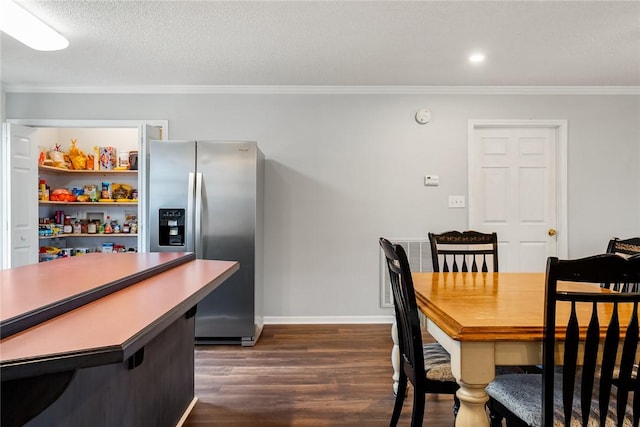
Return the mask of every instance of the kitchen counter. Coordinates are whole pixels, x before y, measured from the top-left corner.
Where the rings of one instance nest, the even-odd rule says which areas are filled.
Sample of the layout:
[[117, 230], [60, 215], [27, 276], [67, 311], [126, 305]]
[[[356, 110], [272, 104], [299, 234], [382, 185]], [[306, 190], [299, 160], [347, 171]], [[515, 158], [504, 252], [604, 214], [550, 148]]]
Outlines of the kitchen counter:
[[[175, 426], [194, 402], [193, 374], [194, 318], [197, 303], [238, 270], [238, 262], [197, 260], [190, 254], [129, 254], [95, 254], [60, 260], [0, 272], [0, 291], [2, 295], [2, 330], [7, 326], [12, 330], [0, 342], [0, 376], [2, 380], [2, 425], [48, 425], [137, 426], [142, 425]], [[95, 270], [106, 262], [112, 267], [98, 281], [93, 274], [80, 274], [82, 266]]]
[[193, 253], [164, 252], [139, 254], [133, 253], [111, 254], [96, 253], [60, 259], [45, 263], [24, 266], [0, 271], [0, 339], [8, 336], [119, 290], [139, 281], [196, 258]]

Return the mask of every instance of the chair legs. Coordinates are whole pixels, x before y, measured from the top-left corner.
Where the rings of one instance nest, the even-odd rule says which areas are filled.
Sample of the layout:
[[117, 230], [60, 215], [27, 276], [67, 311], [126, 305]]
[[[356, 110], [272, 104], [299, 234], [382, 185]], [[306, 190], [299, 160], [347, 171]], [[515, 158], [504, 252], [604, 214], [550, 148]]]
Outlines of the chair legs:
[[490, 426], [493, 427], [502, 427], [502, 421], [503, 417], [500, 415], [493, 412], [492, 411], [489, 415], [490, 421]]
[[[400, 375], [394, 407], [390, 423], [390, 427], [396, 427], [401, 413], [404, 401], [406, 397], [408, 381], [405, 374], [401, 373]], [[416, 391], [414, 388], [411, 427], [422, 427], [425, 407], [425, 395], [424, 391]]]
[[[408, 382], [408, 378], [402, 369], [399, 378], [397, 391], [395, 394], [395, 399], [393, 411], [390, 423], [390, 427], [396, 427], [400, 417], [404, 402], [407, 396]], [[426, 403], [426, 393], [423, 389], [416, 390], [414, 386], [413, 393], [413, 400], [412, 417], [410, 427], [422, 427]], [[457, 416], [458, 410], [460, 406], [460, 401], [454, 393], [454, 417]]]
[[454, 392], [453, 398], [454, 396], [454, 405], [453, 410], [454, 418], [457, 417], [458, 412], [460, 408], [460, 401], [455, 393]]
[[407, 390], [407, 377], [405, 373], [401, 371], [398, 383], [398, 387], [396, 395], [395, 400], [392, 416], [390, 423], [390, 427], [395, 427], [397, 424], [401, 413]]
[[425, 407], [425, 395], [424, 391], [416, 390], [414, 389], [413, 409], [412, 414], [411, 427], [422, 427]]
[[498, 408], [500, 405], [491, 398], [487, 403], [487, 407], [489, 411], [490, 427], [502, 427], [503, 414], [500, 413]]
[[502, 427], [503, 418], [505, 420], [507, 427], [529, 427], [529, 424], [512, 415], [503, 405], [494, 399], [490, 399], [487, 404], [489, 410], [490, 426], [493, 427]]

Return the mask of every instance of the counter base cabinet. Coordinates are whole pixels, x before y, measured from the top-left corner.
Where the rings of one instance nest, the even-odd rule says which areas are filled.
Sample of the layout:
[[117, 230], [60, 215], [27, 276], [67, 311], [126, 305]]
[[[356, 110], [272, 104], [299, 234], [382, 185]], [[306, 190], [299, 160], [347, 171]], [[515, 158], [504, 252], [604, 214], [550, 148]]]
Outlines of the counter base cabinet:
[[[175, 426], [188, 408], [194, 397], [194, 318], [184, 315], [177, 320], [145, 346], [141, 363], [132, 369], [129, 364], [136, 365], [132, 359], [120, 363], [76, 370], [68, 385], [57, 400], [29, 421], [35, 415], [30, 413], [33, 406], [30, 402], [42, 399], [42, 390], [28, 387], [24, 396], [12, 396], [12, 392], [22, 389], [8, 384], [32, 379], [10, 381], [2, 384], [2, 426], [48, 427], [52, 425], [106, 427]], [[7, 405], [11, 401], [22, 402], [19, 406]], [[138, 357], [143, 353], [137, 352]]]

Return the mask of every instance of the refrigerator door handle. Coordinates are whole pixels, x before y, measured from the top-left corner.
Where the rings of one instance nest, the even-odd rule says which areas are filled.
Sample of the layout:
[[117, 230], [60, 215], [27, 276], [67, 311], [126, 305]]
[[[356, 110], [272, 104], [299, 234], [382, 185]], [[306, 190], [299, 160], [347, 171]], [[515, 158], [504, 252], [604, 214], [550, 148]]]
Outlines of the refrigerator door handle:
[[194, 197], [195, 189], [194, 191], [195, 181], [195, 172], [189, 172], [188, 184], [187, 203], [186, 222], [187, 222], [186, 245], [187, 251], [194, 251], [194, 241], [195, 237], [194, 228]]
[[204, 257], [202, 245], [202, 211], [203, 207], [202, 180], [202, 173], [198, 172], [196, 175], [195, 200], [195, 233], [194, 237], [195, 241], [195, 250], [197, 258], [202, 258]]

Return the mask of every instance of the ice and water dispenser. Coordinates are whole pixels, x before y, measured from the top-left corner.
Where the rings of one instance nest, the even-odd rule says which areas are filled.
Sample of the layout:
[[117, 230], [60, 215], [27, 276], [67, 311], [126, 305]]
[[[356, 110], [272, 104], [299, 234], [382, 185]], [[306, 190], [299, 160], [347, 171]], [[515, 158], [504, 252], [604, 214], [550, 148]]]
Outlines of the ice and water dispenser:
[[159, 246], [185, 246], [185, 209], [159, 209]]

